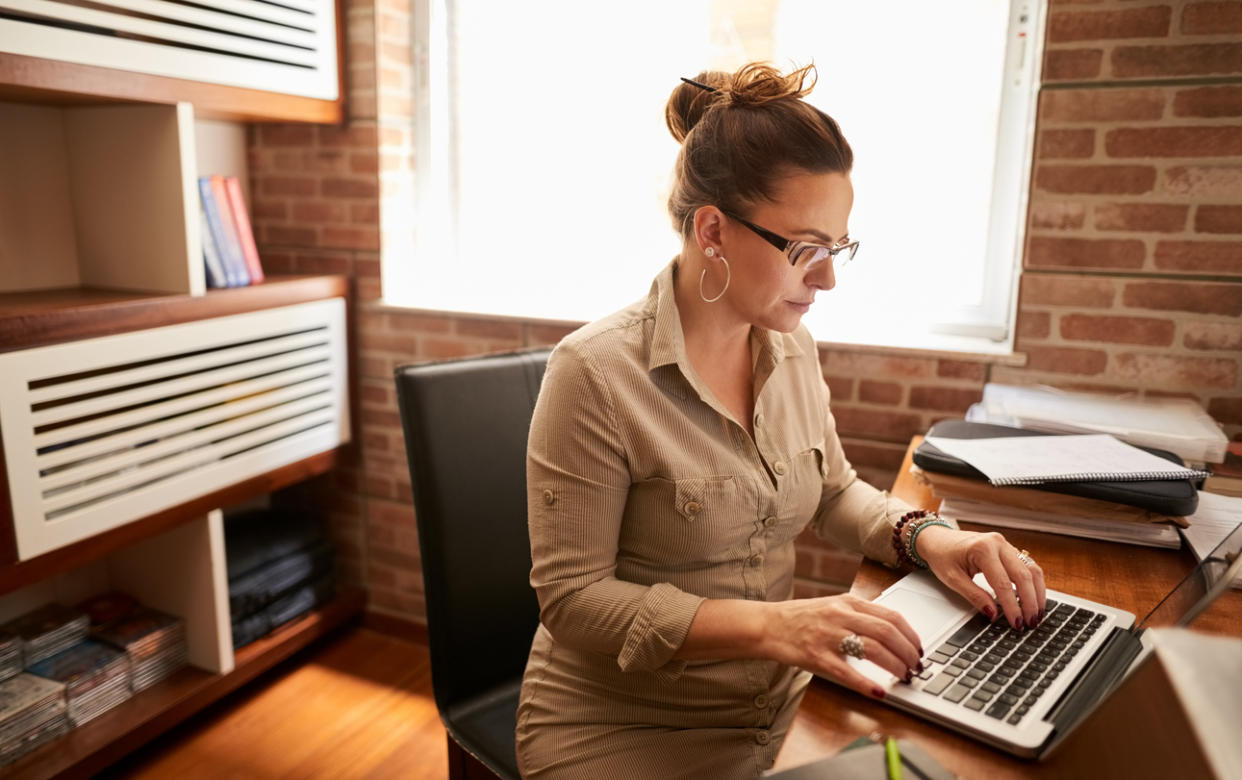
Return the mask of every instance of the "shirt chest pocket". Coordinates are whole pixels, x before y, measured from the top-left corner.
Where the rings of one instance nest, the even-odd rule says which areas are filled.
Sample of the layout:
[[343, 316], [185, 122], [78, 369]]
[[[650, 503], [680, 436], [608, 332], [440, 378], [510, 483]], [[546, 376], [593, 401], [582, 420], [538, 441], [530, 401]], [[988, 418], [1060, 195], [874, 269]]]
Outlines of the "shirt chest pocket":
[[788, 487], [785, 496], [783, 513], [791, 517], [799, 530], [813, 515], [818, 506], [822, 493], [827, 467], [826, 455], [822, 441], [792, 455]]
[[736, 556], [739, 539], [743, 546], [755, 520], [754, 502], [745, 497], [739, 481], [732, 476], [706, 476], [677, 479], [654, 478], [635, 483], [631, 488], [620, 540], [621, 552], [649, 562], [678, 566], [722, 561]]

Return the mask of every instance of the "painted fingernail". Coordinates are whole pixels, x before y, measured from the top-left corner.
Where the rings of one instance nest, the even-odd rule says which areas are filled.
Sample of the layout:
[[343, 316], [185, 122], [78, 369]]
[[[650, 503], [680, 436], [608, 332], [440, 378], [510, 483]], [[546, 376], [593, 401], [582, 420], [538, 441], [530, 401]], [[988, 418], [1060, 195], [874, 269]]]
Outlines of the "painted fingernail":
[[1021, 631], [1025, 630], [1025, 624], [1023, 619], [1020, 617], [1016, 619], [1015, 626], [1016, 630]]
[[884, 689], [879, 687], [875, 687], [872, 692], [875, 697], [882, 699], [885, 697], [885, 693]]
[[912, 680], [914, 675], [913, 671], [908, 670], [903, 680], [904, 683], [909, 684]]
[[926, 654], [922, 646], [920, 646], [918, 650], [918, 655], [919, 653], [920, 658], [924, 657]]
[[916, 673], [922, 673], [925, 671], [925, 667], [924, 663], [920, 661], [916, 668]]
[[996, 616], [996, 610], [994, 606], [990, 604], [983, 606], [983, 613], [991, 620], [995, 620]]

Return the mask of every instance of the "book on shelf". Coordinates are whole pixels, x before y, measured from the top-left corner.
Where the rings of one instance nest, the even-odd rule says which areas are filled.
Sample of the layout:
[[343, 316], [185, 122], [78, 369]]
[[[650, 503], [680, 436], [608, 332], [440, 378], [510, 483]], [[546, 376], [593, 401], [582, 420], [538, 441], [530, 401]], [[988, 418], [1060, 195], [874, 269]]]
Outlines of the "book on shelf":
[[215, 241], [204, 207], [200, 207], [200, 230], [206, 276], [207, 287], [214, 289], [230, 287], [229, 278], [226, 273], [220, 253]]
[[211, 177], [203, 176], [198, 179], [200, 198], [206, 217], [212, 241], [220, 258], [226, 278], [228, 287], [246, 286], [249, 282], [244, 262], [240, 254], [240, 247], [235, 240], [230, 242], [221, 202], [215, 195], [211, 182]]
[[1212, 466], [1210, 475], [1204, 482], [1203, 491], [1229, 496], [1242, 497], [1242, 442], [1231, 442], [1228, 446], [1223, 462]]
[[224, 241], [228, 243], [228, 257], [237, 267], [237, 275], [241, 279], [240, 286], [245, 286], [251, 283], [248, 267], [244, 256], [238, 231], [232, 211], [230, 207], [223, 177], [219, 175], [212, 175], [207, 177], [210, 190], [217, 206], [220, 217]]
[[245, 260], [250, 283], [254, 284], [263, 282], [265, 278], [240, 184], [236, 176], [223, 177], [223, 183], [229, 207], [237, 233], [242, 254]]
[[1190, 399], [1116, 396], [1093, 393], [1065, 391], [1044, 386], [1017, 386], [989, 383], [984, 386], [983, 399], [971, 407], [966, 416], [966, 420], [1004, 425], [1052, 433], [1107, 433], [1136, 446], [1166, 450], [1193, 464], [1220, 463], [1224, 459], [1228, 439], [1220, 427], [1196, 401]]

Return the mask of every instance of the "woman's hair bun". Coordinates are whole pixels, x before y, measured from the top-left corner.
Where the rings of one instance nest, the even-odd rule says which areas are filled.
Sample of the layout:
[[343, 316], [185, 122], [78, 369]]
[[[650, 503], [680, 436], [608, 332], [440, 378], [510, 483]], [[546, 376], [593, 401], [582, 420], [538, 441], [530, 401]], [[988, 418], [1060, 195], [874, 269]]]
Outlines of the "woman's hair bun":
[[680, 144], [709, 109], [718, 106], [758, 107], [775, 100], [800, 98], [810, 93], [814, 87], [817, 77], [813, 64], [797, 69], [786, 75], [769, 63], [758, 62], [745, 65], [732, 74], [716, 71], [703, 71], [691, 80], [710, 89], [684, 81], [674, 89], [666, 105], [666, 122], [672, 135]]

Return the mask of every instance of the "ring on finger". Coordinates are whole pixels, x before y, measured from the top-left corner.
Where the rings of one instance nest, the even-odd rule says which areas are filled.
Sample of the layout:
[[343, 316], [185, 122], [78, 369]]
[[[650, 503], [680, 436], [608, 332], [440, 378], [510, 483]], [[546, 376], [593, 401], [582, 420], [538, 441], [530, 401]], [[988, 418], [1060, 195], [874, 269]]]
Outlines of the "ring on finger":
[[1018, 552], [1018, 559], [1026, 566], [1031, 566], [1035, 564], [1034, 558], [1029, 553], [1026, 549], [1023, 549]]
[[839, 644], [838, 648], [843, 655], [856, 658], [863, 661], [867, 655], [861, 639], [857, 634], [852, 633], [845, 636]]

